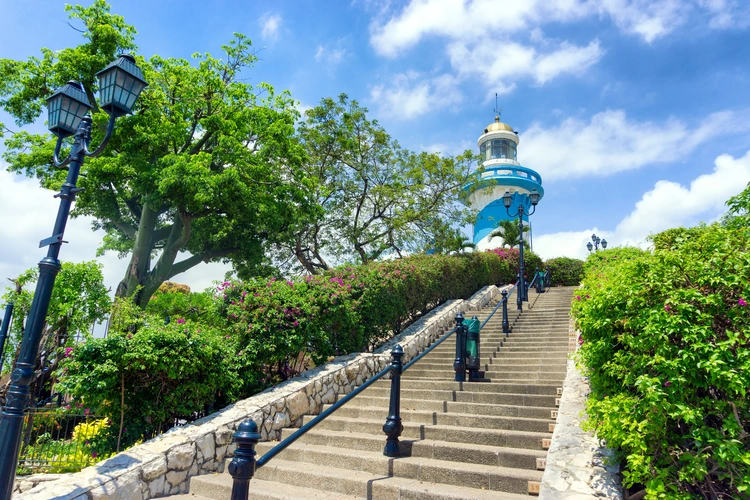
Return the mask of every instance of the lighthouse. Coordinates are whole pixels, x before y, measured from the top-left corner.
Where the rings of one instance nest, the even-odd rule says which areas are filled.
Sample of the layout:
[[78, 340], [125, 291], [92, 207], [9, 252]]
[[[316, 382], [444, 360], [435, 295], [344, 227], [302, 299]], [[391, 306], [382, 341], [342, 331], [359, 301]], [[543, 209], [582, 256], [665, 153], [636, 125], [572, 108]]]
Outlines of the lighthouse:
[[541, 177], [536, 171], [522, 166], [517, 159], [517, 151], [520, 140], [516, 131], [509, 125], [500, 121], [500, 117], [496, 114], [495, 121], [486, 127], [477, 142], [482, 160], [482, 167], [478, 168], [470, 183], [464, 187], [463, 198], [465, 203], [478, 212], [473, 231], [473, 241], [479, 251], [499, 247], [502, 242], [501, 238], [489, 239], [489, 234], [497, 228], [499, 222], [503, 220], [514, 220], [517, 218], [509, 216], [502, 198], [508, 192], [512, 197], [511, 206], [523, 205], [522, 216], [524, 224], [528, 225], [528, 216], [531, 206], [531, 193], [538, 194], [540, 200], [544, 194]]

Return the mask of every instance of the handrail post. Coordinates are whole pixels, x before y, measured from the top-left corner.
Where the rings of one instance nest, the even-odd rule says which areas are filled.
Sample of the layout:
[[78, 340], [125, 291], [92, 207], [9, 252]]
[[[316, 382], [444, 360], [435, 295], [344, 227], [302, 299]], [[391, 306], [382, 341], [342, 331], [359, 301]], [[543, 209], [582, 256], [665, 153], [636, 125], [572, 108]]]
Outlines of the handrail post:
[[456, 328], [456, 356], [453, 367], [456, 373], [455, 376], [455, 381], [463, 382], [466, 380], [465, 349], [465, 325], [463, 325], [464, 319], [464, 315], [460, 312], [455, 316]]
[[476, 381], [479, 379], [480, 361], [481, 357], [480, 352], [480, 322], [478, 317], [475, 315], [471, 318], [470, 325], [464, 328], [467, 328], [466, 345], [467, 352], [466, 356], [468, 359], [467, 364], [467, 368], [469, 372], [469, 381]]
[[256, 470], [255, 447], [261, 438], [261, 436], [258, 432], [258, 428], [254, 421], [249, 419], [244, 421], [238, 426], [238, 430], [233, 435], [233, 439], [237, 446], [234, 453], [234, 457], [228, 467], [228, 472], [232, 476], [233, 482], [231, 496], [231, 500], [248, 500], [249, 490], [249, 482]]
[[523, 309], [523, 285], [520, 280], [520, 274], [518, 274], [518, 279], [516, 288], [517, 296], [516, 302], [517, 306], [517, 310], [522, 311]]
[[389, 414], [383, 427], [383, 431], [387, 436], [386, 444], [383, 452], [385, 456], [392, 457], [396, 457], [400, 455], [399, 448], [399, 438], [403, 430], [403, 427], [400, 415], [400, 380], [403, 368], [402, 359], [404, 352], [401, 346], [398, 344], [391, 350], [391, 386], [389, 410]]
[[502, 290], [502, 312], [503, 316], [502, 321], [502, 325], [503, 333], [507, 336], [510, 332], [510, 328], [508, 316], [508, 309], [507, 305], [508, 299], [508, 294], [506, 290]]
[[4, 356], [4, 349], [6, 341], [8, 334], [9, 327], [11, 322], [14, 304], [13, 302], [9, 302], [6, 306], [5, 314], [0, 327], [0, 373], [2, 373], [2, 369]]
[[549, 269], [547, 269], [545, 273], [546, 287], [548, 290], [551, 286], [551, 273]]

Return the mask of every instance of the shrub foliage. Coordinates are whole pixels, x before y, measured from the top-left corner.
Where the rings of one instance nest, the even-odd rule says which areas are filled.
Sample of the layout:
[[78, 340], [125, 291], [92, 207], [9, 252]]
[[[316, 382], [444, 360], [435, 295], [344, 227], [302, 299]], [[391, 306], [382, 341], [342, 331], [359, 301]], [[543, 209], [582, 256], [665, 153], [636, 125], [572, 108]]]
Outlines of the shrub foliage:
[[216, 408], [291, 377], [304, 367], [305, 361], [320, 363], [333, 356], [372, 349], [398, 333], [413, 320], [448, 299], [467, 298], [485, 285], [515, 282], [516, 264], [511, 250], [504, 257], [490, 251], [461, 255], [419, 255], [397, 260], [338, 268], [319, 275], [292, 280], [262, 279], [222, 282], [214, 295], [193, 294], [177, 289], [158, 292], [146, 312], [127, 300], [119, 301], [107, 339], [93, 339], [66, 352], [64, 388], [116, 424], [108, 428], [113, 440], [123, 420], [122, 442], [128, 445], [179, 418], [197, 414], [212, 406]]
[[551, 286], [576, 286], [580, 284], [584, 275], [584, 262], [579, 259], [564, 257], [557, 257], [545, 261], [545, 267], [550, 270]]
[[601, 251], [588, 258], [583, 288], [574, 301], [574, 312], [583, 340], [580, 356], [590, 376], [592, 392], [588, 403], [589, 425], [613, 447], [620, 450], [627, 467], [624, 476], [626, 485], [643, 484], [649, 498], [745, 498], [750, 486], [750, 400], [746, 389], [750, 386], [750, 231], [713, 225], [669, 231], [653, 238], [656, 248], [652, 253], [629, 248]]

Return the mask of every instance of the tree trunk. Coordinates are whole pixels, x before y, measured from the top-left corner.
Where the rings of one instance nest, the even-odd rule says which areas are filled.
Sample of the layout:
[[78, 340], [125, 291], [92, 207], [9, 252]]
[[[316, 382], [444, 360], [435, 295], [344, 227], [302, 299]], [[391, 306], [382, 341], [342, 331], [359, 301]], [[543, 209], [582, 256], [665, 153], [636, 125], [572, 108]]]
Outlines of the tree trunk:
[[148, 204], [144, 204], [141, 215], [131, 258], [129, 265], [124, 278], [117, 287], [116, 297], [131, 297], [138, 289], [138, 287], [143, 285], [147, 277], [151, 254], [152, 246], [152, 239], [158, 216], [157, 212], [150, 208]]

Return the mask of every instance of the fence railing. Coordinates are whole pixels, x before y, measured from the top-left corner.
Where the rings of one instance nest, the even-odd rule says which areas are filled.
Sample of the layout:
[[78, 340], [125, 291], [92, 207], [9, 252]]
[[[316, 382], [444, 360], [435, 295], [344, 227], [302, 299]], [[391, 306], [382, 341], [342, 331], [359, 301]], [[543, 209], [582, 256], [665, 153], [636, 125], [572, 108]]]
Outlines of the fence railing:
[[[383, 431], [386, 436], [384, 455], [390, 457], [399, 456], [399, 439], [403, 429], [400, 413], [400, 382], [402, 374], [456, 332], [457, 357], [454, 366], [457, 381], [462, 371], [464, 381], [467, 368], [466, 357], [466, 343], [468, 326], [464, 324], [464, 315], [459, 312], [455, 318], [456, 326], [437, 340], [406, 364], [401, 363], [404, 352], [400, 345], [394, 346], [391, 352], [391, 364], [315, 417], [292, 434], [256, 460], [255, 447], [261, 439], [257, 424], [250, 419], [243, 421], [233, 435], [236, 446], [233, 459], [228, 466], [228, 471], [233, 479], [231, 500], [247, 500], [249, 495], [249, 483], [256, 471], [324, 420], [377, 381], [389, 374], [391, 375], [391, 386], [388, 416], [383, 426]], [[507, 335], [510, 331], [507, 306], [508, 296], [519, 289], [517, 282], [509, 291], [503, 290], [501, 299], [477, 330], [481, 330], [501, 307], [503, 315], [503, 332]], [[475, 356], [479, 358], [479, 340], [477, 335]], [[475, 315], [471, 320], [479, 321]]]
[[102, 441], [103, 434], [102, 430], [107, 421], [105, 417], [94, 415], [85, 407], [75, 407], [69, 408], [35, 408], [28, 410], [24, 417], [23, 434], [17, 474], [74, 472], [103, 460], [107, 444]]

